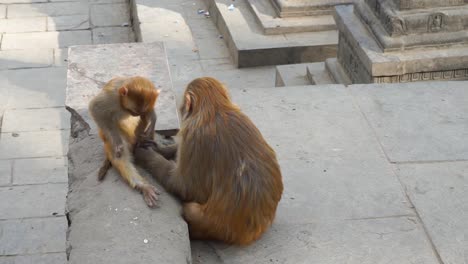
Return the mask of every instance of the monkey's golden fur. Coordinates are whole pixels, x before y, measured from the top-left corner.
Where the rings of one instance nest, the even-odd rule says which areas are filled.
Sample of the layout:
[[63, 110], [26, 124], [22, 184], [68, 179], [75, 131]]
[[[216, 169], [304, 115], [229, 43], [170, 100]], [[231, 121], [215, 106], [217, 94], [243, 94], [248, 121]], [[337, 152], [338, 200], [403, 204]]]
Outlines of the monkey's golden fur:
[[143, 192], [144, 199], [149, 206], [155, 206], [157, 198], [157, 191], [155, 187], [149, 184], [140, 175], [133, 164], [133, 157], [132, 153], [136, 143], [142, 140], [153, 139], [156, 116], [154, 112], [154, 106], [160, 90], [156, 90], [152, 82], [145, 78], [137, 76], [128, 78], [118, 77], [113, 79], [107, 83], [99, 94], [90, 101], [89, 106], [89, 111], [96, 123], [99, 129], [99, 134], [104, 143], [104, 149], [107, 157], [99, 171], [98, 177], [99, 181], [103, 179], [108, 169], [113, 165], [132, 188], [136, 188]]
[[179, 134], [180, 141], [177, 152], [177, 164], [166, 160], [163, 156], [149, 148], [137, 148], [135, 154], [137, 162], [151, 172], [167, 190], [175, 194], [184, 202], [184, 218], [188, 222], [191, 239], [212, 239], [240, 245], [247, 245], [258, 239], [272, 224], [283, 189], [282, 177], [274, 150], [269, 146], [257, 128], [245, 114], [231, 102], [226, 89], [221, 83], [212, 78], [197, 78], [189, 84], [184, 94], [184, 102], [181, 108], [182, 122]]

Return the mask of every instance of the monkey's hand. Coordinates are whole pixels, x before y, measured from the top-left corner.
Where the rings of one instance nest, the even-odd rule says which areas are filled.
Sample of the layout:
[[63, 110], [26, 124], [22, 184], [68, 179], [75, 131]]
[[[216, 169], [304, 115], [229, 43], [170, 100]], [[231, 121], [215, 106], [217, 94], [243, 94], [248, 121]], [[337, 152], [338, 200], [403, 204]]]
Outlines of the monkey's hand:
[[136, 148], [142, 148], [146, 149], [150, 148], [157, 152], [158, 148], [158, 145], [154, 140], [148, 139], [143, 139], [136, 143]]
[[143, 195], [143, 197], [147, 205], [152, 208], [157, 207], [158, 196], [160, 193], [157, 189], [157, 188], [150, 184], [144, 184], [140, 186], [140, 189]]
[[115, 146], [114, 149], [114, 154], [116, 158], [120, 158], [122, 155], [124, 150], [124, 146], [123, 144], [119, 144]]

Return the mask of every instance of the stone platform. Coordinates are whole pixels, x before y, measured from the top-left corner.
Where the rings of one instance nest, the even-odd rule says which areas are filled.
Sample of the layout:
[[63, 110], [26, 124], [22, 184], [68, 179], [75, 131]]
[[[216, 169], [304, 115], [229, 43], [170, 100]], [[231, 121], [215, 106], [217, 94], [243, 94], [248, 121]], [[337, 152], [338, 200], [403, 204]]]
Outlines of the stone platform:
[[[336, 57], [336, 46], [338, 42], [336, 30], [329, 30], [330, 19], [325, 18], [325, 22], [321, 22], [324, 26], [323, 31], [295, 33], [285, 33], [270, 35], [264, 35], [265, 29], [258, 23], [258, 19], [252, 9], [255, 10], [255, 6], [252, 7], [246, 0], [239, 0], [234, 3], [235, 9], [231, 11], [227, 7], [233, 2], [229, 0], [206, 0], [211, 15], [219, 31], [225, 40], [234, 62], [239, 68], [248, 67], [285, 64], [308, 62], [319, 62], [332, 57]], [[314, 23], [318, 24], [319, 19], [316, 19]], [[317, 31], [321, 25], [316, 25]], [[274, 26], [278, 25], [282, 26], [281, 22], [280, 24], [273, 24]], [[271, 24], [265, 27], [273, 27]]]
[[[129, 263], [130, 259], [140, 262], [173, 263], [190, 263], [191, 259], [187, 225], [180, 215], [181, 208], [178, 201], [158, 187], [162, 192], [159, 198], [160, 208], [149, 209], [138, 191], [129, 188], [117, 171], [111, 168], [103, 182], [97, 182], [97, 172], [104, 159], [104, 154], [102, 142], [96, 133], [96, 127], [87, 110], [89, 100], [97, 93], [107, 81], [116, 76], [129, 76], [140, 75], [150, 79], [162, 90], [156, 105], [157, 118], [156, 131], [165, 135], [172, 135], [179, 129], [179, 122], [174, 94], [164, 44], [156, 43], [134, 43], [71, 47], [69, 54], [69, 60], [66, 105], [71, 113], [71, 136], [69, 150], [69, 167], [70, 189], [67, 206], [70, 224], [68, 238], [69, 250], [69, 263]], [[142, 175], [155, 185], [150, 176], [141, 171]]]
[[134, 43], [101, 45], [79, 46], [71, 47], [69, 53], [68, 80], [66, 94], [66, 106], [79, 116], [90, 128], [90, 134], [93, 135], [97, 133], [96, 127], [88, 112], [88, 103], [100, 90], [104, 84], [114, 77], [119, 76], [133, 76], [138, 75], [149, 78], [161, 92], [157, 100], [155, 108], [157, 116], [156, 131], [162, 134], [174, 135], [179, 128], [179, 121], [175, 97], [172, 88], [172, 83], [164, 45], [161, 43]]

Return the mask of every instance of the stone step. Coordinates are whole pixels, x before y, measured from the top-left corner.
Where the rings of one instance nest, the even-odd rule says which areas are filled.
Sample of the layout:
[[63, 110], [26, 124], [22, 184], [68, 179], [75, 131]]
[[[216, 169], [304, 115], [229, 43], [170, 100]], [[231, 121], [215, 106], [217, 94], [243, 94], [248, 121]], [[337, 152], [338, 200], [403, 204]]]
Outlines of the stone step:
[[[70, 189], [67, 206], [71, 224], [69, 230], [68, 243], [71, 249], [68, 263], [134, 263], [136, 258], [140, 262], [151, 263], [190, 263], [191, 257], [187, 225], [180, 215], [180, 203], [160, 187], [162, 193], [159, 198], [160, 208], [149, 209], [138, 191], [130, 189], [115, 169], [110, 169], [104, 181], [98, 183], [97, 172], [104, 159], [102, 142], [96, 133], [96, 127], [90, 118], [87, 109], [89, 101], [111, 77], [141, 75], [150, 79], [162, 90], [157, 102], [156, 109], [158, 117], [156, 130], [171, 135], [175, 133], [179, 127], [179, 123], [174, 94], [164, 45], [160, 42], [152, 43], [133, 43], [72, 47], [69, 53], [68, 80], [66, 104], [72, 115], [72, 139], [69, 148], [70, 169], [69, 167]], [[142, 175], [149, 181], [156, 184], [150, 176], [141, 171]], [[90, 133], [80, 133], [80, 128]]]
[[276, 78], [275, 83], [276, 87], [289, 86], [311, 85], [330, 84], [334, 84], [336, 83], [332, 77], [329, 74], [323, 62], [316, 63], [306, 63], [296, 64], [282, 65], [276, 66]]
[[326, 15], [310, 16], [289, 17], [287, 18], [278, 17], [276, 10], [270, 1], [260, 0], [247, 0], [249, 5], [257, 20], [263, 29], [264, 34], [269, 35], [293, 33], [336, 30], [336, 25], [333, 16], [330, 14]]
[[338, 35], [336, 30], [269, 35], [265, 35], [262, 27], [258, 22], [256, 17], [246, 0], [237, 0], [234, 4], [235, 8], [232, 11], [227, 8], [233, 2], [230, 0], [206, 0], [209, 7], [210, 14], [227, 44], [235, 65], [240, 68], [247, 67], [275, 65], [310, 62], [321, 62], [330, 57], [336, 57], [336, 52], [338, 40]]

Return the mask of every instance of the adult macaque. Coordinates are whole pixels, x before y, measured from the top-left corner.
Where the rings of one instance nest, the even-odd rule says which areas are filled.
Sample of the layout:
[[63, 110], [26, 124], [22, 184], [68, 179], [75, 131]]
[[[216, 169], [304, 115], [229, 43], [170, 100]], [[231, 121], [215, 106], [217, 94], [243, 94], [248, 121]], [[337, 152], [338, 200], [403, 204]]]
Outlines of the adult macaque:
[[189, 84], [184, 94], [184, 102], [181, 108], [182, 122], [179, 134], [179, 148], [164, 148], [165, 155], [173, 154], [177, 150], [177, 163], [167, 160], [154, 149], [161, 151], [160, 147], [152, 148], [153, 144], [143, 144], [135, 150], [136, 162], [149, 171], [169, 191], [175, 194], [184, 202], [183, 215], [189, 226], [190, 238], [195, 239], [212, 239], [240, 245], [246, 245], [258, 239], [272, 224], [283, 189], [282, 177], [275, 153], [249, 118], [241, 112], [239, 108], [231, 102], [226, 89], [220, 82], [212, 78], [198, 78]]
[[137, 143], [153, 139], [156, 120], [156, 115], [154, 111], [154, 106], [160, 90], [156, 90], [152, 82], [145, 78], [137, 76], [128, 78], [118, 77], [113, 79], [106, 84], [102, 90], [89, 104], [89, 111], [96, 123], [99, 129], [99, 134], [103, 141], [106, 158], [98, 174], [98, 179], [102, 180], [110, 167], [114, 166], [131, 187], [140, 190], [143, 194], [144, 199], [148, 206], [152, 207], [156, 206], [158, 190], [142, 178], [133, 164], [133, 157], [132, 153], [134, 148]]

